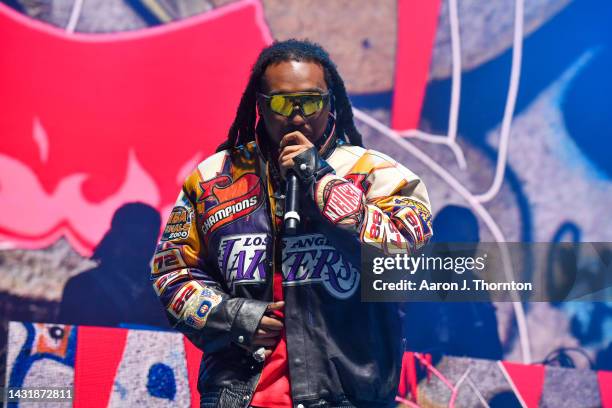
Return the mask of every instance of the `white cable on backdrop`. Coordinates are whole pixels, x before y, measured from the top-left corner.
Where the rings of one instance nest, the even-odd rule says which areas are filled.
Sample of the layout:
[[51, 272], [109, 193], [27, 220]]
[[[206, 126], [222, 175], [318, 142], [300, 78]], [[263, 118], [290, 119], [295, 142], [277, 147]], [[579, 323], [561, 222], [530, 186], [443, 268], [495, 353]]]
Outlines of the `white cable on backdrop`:
[[[524, 27], [524, 0], [515, 0], [515, 8], [513, 42], [513, 49], [511, 67], [510, 82], [502, 122], [498, 158], [496, 162], [496, 168], [492, 184], [485, 192], [475, 196], [481, 202], [491, 201], [498, 193], [502, 186], [507, 160], [507, 154], [512, 121], [514, 113], [520, 80]], [[447, 145], [452, 151], [461, 170], [466, 170], [466, 164], [463, 152], [456, 142], [459, 115], [461, 88], [461, 51], [460, 28], [457, 4], [456, 0], [449, 0], [449, 16], [451, 35], [452, 69], [451, 101], [449, 111], [449, 124], [446, 136], [427, 133], [418, 129], [398, 130], [398, 134], [431, 143]]]
[[79, 19], [80, 19], [83, 4], [85, 0], [76, 0], [73, 4], [73, 8], [72, 8], [70, 17], [65, 29], [66, 33], [74, 33]]
[[451, 103], [449, 109], [449, 120], [448, 137], [451, 143], [455, 144], [458, 125], [458, 119], [460, 100], [462, 62], [461, 58], [460, 27], [459, 22], [457, 0], [449, 0], [449, 15], [451, 35], [452, 69]]
[[486, 202], [492, 200], [500, 190], [503, 182], [507, 160], [508, 148], [512, 121], [514, 113], [519, 86], [522, 58], [524, 11], [524, 0], [515, 0], [514, 34], [510, 81], [502, 123], [498, 157], [493, 183], [489, 189], [484, 193], [476, 196], [476, 199], [481, 202]]
[[431, 143], [438, 144], [443, 144], [449, 147], [455, 156], [458, 165], [461, 170], [465, 170], [468, 167], [462, 150], [456, 141], [460, 103], [461, 87], [461, 73], [462, 69], [461, 56], [460, 26], [459, 22], [457, 0], [449, 0], [449, 17], [451, 36], [452, 67], [451, 96], [451, 100], [449, 108], [449, 122], [447, 135], [436, 135], [427, 133], [417, 129], [404, 130], [397, 132], [402, 136], [409, 137]]

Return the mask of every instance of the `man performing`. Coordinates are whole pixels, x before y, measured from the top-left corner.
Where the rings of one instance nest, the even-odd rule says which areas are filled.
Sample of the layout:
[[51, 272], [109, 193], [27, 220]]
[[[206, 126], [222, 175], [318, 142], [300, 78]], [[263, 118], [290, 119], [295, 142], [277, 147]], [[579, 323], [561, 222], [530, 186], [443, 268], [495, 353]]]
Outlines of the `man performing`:
[[187, 178], [158, 245], [152, 264], [153, 284], [172, 325], [203, 351], [198, 383], [202, 408], [371, 407], [394, 407], [403, 350], [400, 309], [396, 303], [362, 303], [359, 297], [360, 246], [369, 243], [389, 252], [411, 252], [423, 246], [432, 235], [430, 207], [425, 187], [418, 177], [386, 155], [361, 147], [363, 141], [353, 122], [352, 110], [343, 82], [327, 53], [319, 45], [306, 41], [289, 40], [275, 43], [262, 51], [253, 68], [226, 141]]

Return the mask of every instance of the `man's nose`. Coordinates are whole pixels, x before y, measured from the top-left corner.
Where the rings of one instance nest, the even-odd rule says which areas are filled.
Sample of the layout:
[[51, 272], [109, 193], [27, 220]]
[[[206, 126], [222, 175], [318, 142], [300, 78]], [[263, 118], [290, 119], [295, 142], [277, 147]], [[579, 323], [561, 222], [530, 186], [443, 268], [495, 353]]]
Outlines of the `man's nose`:
[[302, 125], [305, 123], [305, 119], [301, 108], [299, 105], [295, 105], [291, 116], [290, 118], [291, 124], [297, 127]]

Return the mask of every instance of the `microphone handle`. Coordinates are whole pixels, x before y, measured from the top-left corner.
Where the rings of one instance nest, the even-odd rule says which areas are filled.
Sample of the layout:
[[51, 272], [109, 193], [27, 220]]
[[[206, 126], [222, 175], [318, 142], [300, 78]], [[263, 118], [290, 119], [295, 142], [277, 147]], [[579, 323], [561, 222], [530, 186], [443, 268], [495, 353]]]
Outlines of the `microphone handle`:
[[290, 235], [295, 235], [300, 222], [299, 209], [299, 184], [298, 179], [294, 171], [289, 170], [286, 176], [286, 190], [285, 207], [284, 220], [285, 234]]

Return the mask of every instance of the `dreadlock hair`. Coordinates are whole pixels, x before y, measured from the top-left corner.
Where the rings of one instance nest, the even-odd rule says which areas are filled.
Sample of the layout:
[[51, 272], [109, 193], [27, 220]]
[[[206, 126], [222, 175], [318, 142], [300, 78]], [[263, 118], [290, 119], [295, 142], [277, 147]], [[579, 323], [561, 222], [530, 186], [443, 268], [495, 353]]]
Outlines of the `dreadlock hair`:
[[217, 151], [223, 150], [245, 144], [255, 139], [256, 125], [256, 113], [257, 93], [261, 91], [262, 79], [267, 67], [277, 63], [289, 61], [302, 61], [319, 63], [323, 68], [325, 80], [335, 102], [336, 118], [336, 125], [335, 132], [338, 137], [353, 145], [362, 146], [362, 137], [356, 128], [354, 123], [352, 109], [343, 81], [328, 54], [319, 44], [305, 40], [290, 39], [285, 41], [278, 41], [262, 50], [251, 71], [250, 78], [241, 98], [234, 121], [230, 128], [227, 140], [218, 147]]

